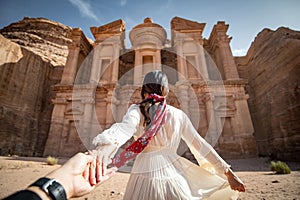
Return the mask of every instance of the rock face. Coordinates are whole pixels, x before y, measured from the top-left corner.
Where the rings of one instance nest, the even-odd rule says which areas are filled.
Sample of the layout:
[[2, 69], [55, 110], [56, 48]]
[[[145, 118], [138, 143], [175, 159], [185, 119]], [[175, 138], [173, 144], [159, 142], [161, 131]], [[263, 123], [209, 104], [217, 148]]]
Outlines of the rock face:
[[68, 52], [67, 46], [70, 41], [68, 34], [70, 28], [45, 19], [36, 19], [24, 18], [24, 20], [13, 24], [0, 30], [0, 94], [0, 146], [2, 154], [14, 154], [32, 156], [41, 156], [44, 150], [45, 143], [48, 135], [50, 124], [51, 115], [53, 107], [51, 100], [55, 95], [51, 87], [60, 81]]
[[246, 89], [250, 95], [249, 104], [255, 131], [255, 136], [258, 146], [259, 154], [274, 157], [280, 159], [299, 160], [300, 146], [300, 54], [300, 32], [291, 30], [287, 28], [280, 28], [275, 31], [265, 29], [258, 34], [245, 57], [236, 58], [239, 72], [241, 77], [249, 80], [249, 85]]
[[0, 33], [5, 37], [40, 56], [45, 62], [49, 61], [53, 66], [63, 66], [65, 65], [68, 52], [67, 44], [71, 42], [69, 36], [71, 28], [56, 22], [47, 19], [41, 18], [31, 18], [25, 17], [24, 19], [18, 22], [12, 24], [0, 30]]

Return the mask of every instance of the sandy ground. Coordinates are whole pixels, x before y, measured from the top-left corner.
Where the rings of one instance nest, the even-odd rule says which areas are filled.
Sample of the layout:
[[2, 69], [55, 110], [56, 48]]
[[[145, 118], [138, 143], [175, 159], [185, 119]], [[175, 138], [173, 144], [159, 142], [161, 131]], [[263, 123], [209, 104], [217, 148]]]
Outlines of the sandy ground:
[[[286, 175], [277, 175], [272, 173], [269, 169], [269, 165], [270, 161], [266, 158], [251, 158], [249, 159], [227, 160], [228, 163], [231, 164], [233, 169], [244, 182], [246, 186], [246, 193], [241, 193], [239, 199], [244, 200], [272, 200], [276, 199], [289, 200], [300, 200], [300, 163], [288, 163], [293, 173]], [[24, 188], [38, 178], [59, 167], [59, 165], [51, 166], [47, 165], [44, 158], [7, 157], [0, 157], [0, 199], [12, 193], [13, 192]], [[128, 173], [122, 172], [118, 172], [111, 179], [105, 182], [88, 195], [76, 199], [81, 200], [110, 199], [115, 200], [122, 199], [124, 194], [129, 175]], [[65, 159], [60, 159], [60, 163], [64, 163]]]

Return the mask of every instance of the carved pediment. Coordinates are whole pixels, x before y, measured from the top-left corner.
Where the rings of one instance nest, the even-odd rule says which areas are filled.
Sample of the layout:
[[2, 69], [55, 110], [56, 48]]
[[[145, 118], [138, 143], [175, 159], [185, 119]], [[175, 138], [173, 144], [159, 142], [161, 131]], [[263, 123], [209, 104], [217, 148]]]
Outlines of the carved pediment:
[[101, 34], [107, 34], [124, 32], [125, 30], [125, 22], [122, 20], [120, 19], [113, 22], [106, 24], [102, 26], [96, 27], [91, 27], [90, 29], [93, 35], [96, 37], [96, 35]]
[[115, 42], [120, 40], [122, 45], [122, 48], [125, 48], [125, 41], [124, 43], [125, 35], [125, 22], [122, 20], [120, 19], [102, 26], [96, 27], [91, 27], [90, 29], [93, 35], [96, 40], [94, 44], [95, 45], [101, 43], [106, 40], [106, 41], [111, 40], [110, 42]]
[[199, 23], [195, 21], [191, 21], [183, 18], [178, 17], [174, 17], [171, 21], [171, 29], [176, 31], [183, 32], [187, 31], [191, 31], [195, 32], [196, 31], [200, 33], [200, 35], [201, 35], [204, 28], [206, 24], [207, 23]]

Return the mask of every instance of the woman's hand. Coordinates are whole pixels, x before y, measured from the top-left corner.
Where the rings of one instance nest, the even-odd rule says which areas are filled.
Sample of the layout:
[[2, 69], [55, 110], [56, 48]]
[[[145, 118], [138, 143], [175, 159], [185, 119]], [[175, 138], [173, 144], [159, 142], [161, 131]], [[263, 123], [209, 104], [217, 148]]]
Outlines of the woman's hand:
[[[96, 167], [95, 174], [96, 182], [102, 182], [105, 175], [105, 174], [109, 173], [107, 171], [107, 167], [111, 162], [112, 157], [114, 156], [117, 151], [117, 145], [111, 144], [102, 144], [102, 145], [97, 147], [96, 150], [91, 151], [91, 152], [94, 156], [96, 158], [94, 163], [92, 164]], [[115, 168], [112, 170], [116, 170]]]
[[228, 169], [228, 170], [225, 174], [228, 180], [230, 186], [232, 190], [236, 190], [240, 192], [245, 192], [245, 188], [244, 184], [235, 174], [231, 169]]

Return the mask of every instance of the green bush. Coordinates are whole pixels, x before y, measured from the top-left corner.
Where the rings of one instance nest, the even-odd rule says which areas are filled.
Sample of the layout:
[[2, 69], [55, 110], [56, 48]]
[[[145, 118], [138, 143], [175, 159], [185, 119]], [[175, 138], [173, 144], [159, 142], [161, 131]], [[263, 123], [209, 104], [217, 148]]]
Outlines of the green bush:
[[290, 174], [291, 172], [291, 171], [288, 165], [284, 162], [279, 161], [275, 162], [276, 161], [271, 161], [270, 167], [271, 171], [276, 172], [276, 174]]
[[56, 165], [58, 162], [58, 158], [52, 157], [53, 156], [48, 156], [47, 159], [47, 164], [50, 165]]

